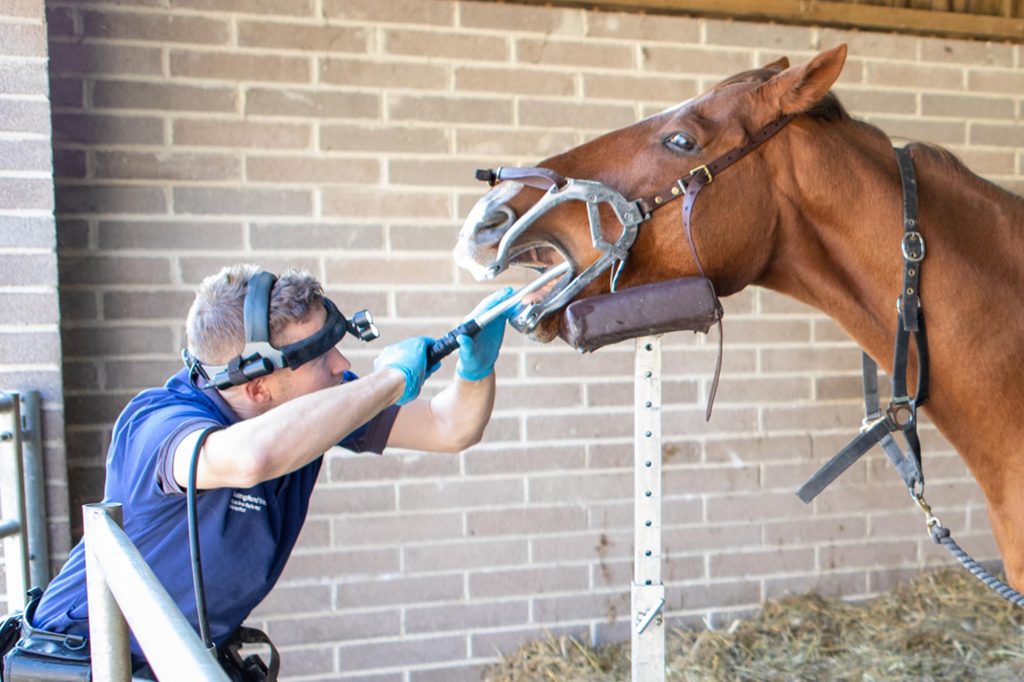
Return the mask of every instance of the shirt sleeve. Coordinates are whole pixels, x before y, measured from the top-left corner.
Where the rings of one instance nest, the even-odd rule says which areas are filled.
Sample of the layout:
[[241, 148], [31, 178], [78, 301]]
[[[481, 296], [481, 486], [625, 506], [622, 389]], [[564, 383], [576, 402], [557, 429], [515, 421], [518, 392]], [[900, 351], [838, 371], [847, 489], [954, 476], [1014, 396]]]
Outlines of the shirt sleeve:
[[174, 477], [173, 469], [174, 461], [174, 454], [182, 441], [195, 432], [211, 427], [223, 426], [208, 419], [196, 418], [183, 421], [167, 438], [157, 451], [155, 472], [156, 478], [162, 492], [166, 495], [186, 495], [186, 489], [179, 485]]
[[340, 447], [356, 452], [372, 452], [380, 455], [386, 446], [396, 418], [400, 409], [396, 404], [386, 409], [338, 443]]

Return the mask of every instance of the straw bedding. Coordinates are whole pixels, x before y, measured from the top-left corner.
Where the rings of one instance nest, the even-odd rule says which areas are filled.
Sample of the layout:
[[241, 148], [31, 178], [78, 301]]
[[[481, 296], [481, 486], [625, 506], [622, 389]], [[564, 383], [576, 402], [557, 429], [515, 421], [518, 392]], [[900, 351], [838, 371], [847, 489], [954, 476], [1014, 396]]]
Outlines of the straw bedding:
[[[890, 593], [857, 604], [813, 595], [793, 596], [765, 603], [759, 612], [720, 631], [671, 631], [667, 638], [667, 680], [792, 681], [840, 680], [845, 681], [1024, 680], [1024, 610], [1005, 602], [961, 569], [926, 572]], [[555, 637], [525, 646], [485, 671], [484, 679], [493, 682], [526, 680], [618, 682], [630, 679], [629, 642], [593, 648], [575, 639]]]

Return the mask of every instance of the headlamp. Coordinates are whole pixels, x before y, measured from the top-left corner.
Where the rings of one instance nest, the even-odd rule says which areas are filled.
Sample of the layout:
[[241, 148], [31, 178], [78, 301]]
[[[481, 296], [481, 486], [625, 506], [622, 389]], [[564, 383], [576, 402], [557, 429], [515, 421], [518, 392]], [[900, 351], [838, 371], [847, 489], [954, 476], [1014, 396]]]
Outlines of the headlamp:
[[208, 387], [223, 389], [244, 384], [253, 379], [270, 374], [276, 369], [287, 368], [294, 369], [311, 360], [324, 354], [338, 344], [347, 332], [367, 343], [379, 337], [379, 332], [368, 310], [356, 312], [350, 320], [344, 316], [330, 299], [324, 297], [322, 302], [326, 312], [326, 319], [322, 328], [308, 337], [280, 348], [273, 347], [270, 342], [270, 295], [277, 278], [273, 274], [262, 271], [255, 274], [248, 283], [243, 312], [246, 343], [242, 353], [224, 365], [212, 365], [204, 363], [190, 354], [186, 348], [181, 355], [190, 372], [203, 376], [208, 382]]

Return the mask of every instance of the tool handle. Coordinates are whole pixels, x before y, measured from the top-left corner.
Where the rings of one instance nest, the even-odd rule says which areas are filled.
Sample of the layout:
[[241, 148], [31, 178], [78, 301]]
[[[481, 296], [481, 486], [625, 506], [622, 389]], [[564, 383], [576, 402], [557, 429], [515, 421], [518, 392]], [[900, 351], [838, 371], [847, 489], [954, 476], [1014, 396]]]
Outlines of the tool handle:
[[427, 350], [427, 367], [432, 367], [457, 349], [459, 345], [457, 337], [461, 335], [474, 336], [482, 329], [476, 320], [469, 320], [450, 331], [442, 337], [436, 340], [432, 346]]

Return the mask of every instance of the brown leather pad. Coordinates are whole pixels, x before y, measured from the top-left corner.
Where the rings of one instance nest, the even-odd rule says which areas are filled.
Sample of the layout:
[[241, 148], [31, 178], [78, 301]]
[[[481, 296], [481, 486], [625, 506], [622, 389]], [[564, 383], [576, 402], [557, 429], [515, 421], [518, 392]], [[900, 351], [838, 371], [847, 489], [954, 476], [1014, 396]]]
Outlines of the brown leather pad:
[[560, 334], [570, 345], [584, 352], [591, 352], [606, 345], [637, 337], [679, 331], [699, 331], [705, 333], [722, 317], [722, 307], [710, 280], [698, 277], [671, 280], [635, 287], [572, 302], [565, 310], [560, 325]]

